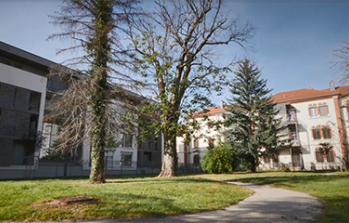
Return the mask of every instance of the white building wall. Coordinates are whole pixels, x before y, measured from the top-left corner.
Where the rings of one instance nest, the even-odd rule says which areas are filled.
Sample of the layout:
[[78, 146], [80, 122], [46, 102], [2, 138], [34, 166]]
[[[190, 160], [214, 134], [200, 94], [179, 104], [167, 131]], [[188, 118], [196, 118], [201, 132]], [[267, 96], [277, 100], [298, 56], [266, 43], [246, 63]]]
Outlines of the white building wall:
[[[195, 131], [187, 147], [187, 153], [184, 152], [184, 137], [177, 137], [177, 145], [178, 163], [185, 163], [185, 159], [184, 156], [187, 156], [187, 164], [194, 164], [194, 155], [199, 155], [200, 159], [205, 155], [207, 147], [209, 146], [209, 138], [214, 139], [215, 145], [217, 145], [219, 141], [224, 141], [223, 133], [225, 129], [224, 126], [221, 126], [221, 129], [217, 131], [215, 128], [209, 127], [208, 122], [216, 122], [220, 121], [223, 123], [224, 119], [222, 113], [217, 113], [219, 114], [212, 115], [207, 118], [199, 117], [195, 119], [199, 124], [199, 129]], [[197, 137], [198, 147], [194, 147], [194, 142]]]
[[[132, 135], [132, 146], [130, 147], [123, 147], [122, 145], [118, 147], [114, 148], [106, 148], [105, 151], [105, 160], [106, 164], [105, 169], [108, 170], [136, 170], [137, 168], [137, 160], [138, 156], [137, 152], [138, 152], [136, 141], [136, 135]], [[91, 140], [87, 138], [87, 139], [84, 140], [83, 147], [82, 161], [83, 163], [83, 170], [89, 170], [91, 169], [90, 162], [91, 144]], [[132, 161], [131, 165], [122, 165], [123, 160], [122, 159], [122, 154], [125, 155], [131, 155], [132, 157]], [[121, 142], [122, 140], [122, 134], [119, 134], [115, 136], [115, 141], [117, 142]]]
[[[328, 168], [336, 168], [340, 165], [341, 155], [341, 147], [339, 135], [338, 128], [334, 98], [330, 97], [316, 100], [294, 103], [289, 104], [296, 109], [296, 113], [298, 129], [298, 134], [300, 142], [301, 156], [305, 169], [321, 169], [325, 168], [324, 165]], [[316, 150], [321, 142], [328, 142], [333, 145], [333, 149], [335, 153], [336, 158], [334, 163], [330, 163], [326, 164], [322, 163], [316, 161]], [[330, 127], [332, 135], [331, 139], [314, 139], [312, 133], [312, 128], [320, 128], [324, 126]], [[320, 105], [328, 105], [328, 116], [320, 116], [320, 114], [315, 117], [311, 117], [309, 113], [309, 107], [317, 107]], [[286, 149], [280, 153], [279, 158], [279, 162], [286, 165], [292, 163], [291, 156], [290, 157], [291, 150], [289, 151]]]

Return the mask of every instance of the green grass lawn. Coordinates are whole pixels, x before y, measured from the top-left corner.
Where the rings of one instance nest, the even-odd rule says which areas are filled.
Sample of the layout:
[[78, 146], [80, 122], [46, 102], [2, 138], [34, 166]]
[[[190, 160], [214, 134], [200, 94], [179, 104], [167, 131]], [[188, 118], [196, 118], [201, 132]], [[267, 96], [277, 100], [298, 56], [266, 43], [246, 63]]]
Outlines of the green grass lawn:
[[321, 199], [325, 202], [324, 211], [323, 209], [324, 215], [319, 217], [316, 221], [325, 222], [349, 222], [349, 173], [330, 173], [326, 174], [320, 173], [312, 173], [292, 172], [288, 173], [280, 172], [272, 172], [268, 173], [258, 173], [254, 174], [250, 173], [230, 174], [222, 175], [201, 175], [197, 177], [213, 180], [224, 181], [239, 181], [272, 186], [308, 193], [313, 196]]
[[[155, 216], [161, 216], [169, 214], [180, 214], [215, 209], [220, 209], [229, 205], [234, 204], [252, 194], [252, 191], [240, 187], [206, 179], [186, 177], [180, 177], [173, 179], [160, 179], [149, 177], [147, 178], [130, 178], [112, 179], [108, 180], [106, 184], [100, 185], [87, 184], [87, 180], [48, 180], [26, 181], [8, 181], [0, 182], [0, 221], [34, 221], [38, 220], [43, 221], [51, 220], [58, 221], [65, 219], [75, 220], [80, 219], [111, 218], [121, 218]], [[82, 205], [77, 207], [68, 206], [60, 207], [47, 207], [41, 203], [60, 197], [73, 196], [91, 196], [102, 200], [99, 204]]]

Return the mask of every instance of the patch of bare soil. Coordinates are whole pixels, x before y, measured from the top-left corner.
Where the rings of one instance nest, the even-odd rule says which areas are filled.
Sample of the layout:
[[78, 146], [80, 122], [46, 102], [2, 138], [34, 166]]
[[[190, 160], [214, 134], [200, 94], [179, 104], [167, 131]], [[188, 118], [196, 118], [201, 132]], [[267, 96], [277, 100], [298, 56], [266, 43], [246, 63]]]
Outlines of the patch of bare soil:
[[98, 204], [100, 201], [99, 199], [88, 196], [72, 196], [70, 197], [63, 197], [57, 198], [47, 201], [34, 204], [34, 206], [39, 207], [67, 207], [72, 206], [74, 207], [82, 205]]

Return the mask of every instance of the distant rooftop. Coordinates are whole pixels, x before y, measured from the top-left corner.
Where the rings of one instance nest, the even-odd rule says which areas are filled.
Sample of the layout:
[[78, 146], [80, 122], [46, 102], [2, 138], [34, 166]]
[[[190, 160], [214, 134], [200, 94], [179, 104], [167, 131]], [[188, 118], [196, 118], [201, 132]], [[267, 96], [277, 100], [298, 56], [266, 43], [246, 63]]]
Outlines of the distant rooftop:
[[0, 41], [0, 57], [7, 58], [11, 60], [17, 61], [26, 65], [30, 67], [34, 67], [41, 70], [48, 71], [51, 66], [56, 64], [58, 64], [54, 62], [41, 57], [23, 50], [13, 46]]
[[272, 96], [273, 101], [277, 103], [281, 103], [299, 101], [303, 101], [310, 100], [321, 97], [327, 97], [335, 95], [348, 95], [349, 93], [349, 86], [340, 86], [342, 87], [337, 87], [332, 90], [329, 88], [330, 89], [319, 90], [311, 88], [308, 88], [290, 91], [284, 92], [279, 93]]
[[[340, 95], [342, 96], [349, 95], [349, 85], [346, 86], [336, 87], [331, 90], [330, 88], [321, 90], [314, 89], [312, 88], [308, 88], [278, 93], [272, 96], [272, 100], [276, 103], [282, 103], [302, 101], [313, 100], [317, 98], [330, 97], [336, 95]], [[219, 107], [212, 107], [205, 110], [194, 113], [193, 116], [200, 117], [207, 115], [208, 116], [213, 115], [227, 111], [223, 108]]]

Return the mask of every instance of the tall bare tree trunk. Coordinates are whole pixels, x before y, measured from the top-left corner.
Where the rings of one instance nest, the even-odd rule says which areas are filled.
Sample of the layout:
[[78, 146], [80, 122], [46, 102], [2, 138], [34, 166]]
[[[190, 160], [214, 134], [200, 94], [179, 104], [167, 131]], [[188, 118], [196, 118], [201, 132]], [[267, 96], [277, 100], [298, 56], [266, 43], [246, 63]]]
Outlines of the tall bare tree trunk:
[[106, 139], [105, 124], [106, 120], [105, 115], [105, 100], [106, 96], [104, 91], [107, 87], [107, 81], [106, 72], [102, 72], [105, 74], [100, 77], [95, 77], [99, 79], [97, 82], [96, 91], [92, 97], [94, 106], [93, 107], [93, 122], [94, 128], [91, 135], [92, 137], [91, 165], [90, 182], [97, 183], [105, 183], [104, 156], [104, 151]]
[[92, 106], [92, 122], [93, 128], [91, 133], [92, 139], [92, 143], [91, 160], [92, 158], [90, 177], [90, 181], [96, 183], [105, 183], [104, 156], [104, 150], [107, 139], [105, 130], [107, 121], [106, 109], [108, 98], [107, 92], [108, 90], [107, 74], [108, 62], [110, 59], [109, 53], [110, 49], [109, 44], [110, 43], [109, 34], [111, 30], [112, 15], [113, 9], [108, 3], [102, 0], [97, 1], [98, 6], [96, 11], [95, 30], [94, 38], [91, 38], [90, 43], [91, 51], [95, 56], [93, 63], [91, 79], [93, 91], [91, 96]]

